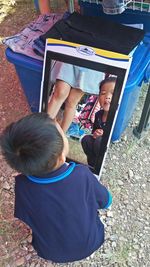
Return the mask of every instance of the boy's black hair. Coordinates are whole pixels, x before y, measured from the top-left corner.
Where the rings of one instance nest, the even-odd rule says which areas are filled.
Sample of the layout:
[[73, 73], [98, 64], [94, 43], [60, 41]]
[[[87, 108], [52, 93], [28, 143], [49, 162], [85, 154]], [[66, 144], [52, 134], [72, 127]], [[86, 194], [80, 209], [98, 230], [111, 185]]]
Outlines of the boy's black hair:
[[117, 78], [118, 77], [113, 76], [109, 76], [111, 77], [108, 77], [101, 81], [99, 85], [99, 93], [100, 93], [102, 88], [105, 83], [110, 82], [116, 82]]
[[53, 170], [57, 162], [58, 157], [62, 153], [64, 146], [64, 142], [62, 137], [56, 126], [54, 121], [50, 118], [48, 114], [44, 113], [34, 113], [27, 116], [14, 123], [10, 124], [4, 131], [1, 136], [1, 143], [2, 153], [10, 166], [17, 171], [27, 175], [41, 176]]

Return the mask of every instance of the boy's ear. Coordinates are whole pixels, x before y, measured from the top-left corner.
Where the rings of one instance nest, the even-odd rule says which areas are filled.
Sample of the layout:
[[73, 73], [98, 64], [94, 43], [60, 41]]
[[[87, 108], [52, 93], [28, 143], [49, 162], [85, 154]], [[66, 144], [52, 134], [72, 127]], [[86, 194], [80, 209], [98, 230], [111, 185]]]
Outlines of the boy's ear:
[[64, 152], [63, 151], [61, 155], [60, 155], [58, 159], [58, 163], [62, 163], [63, 161], [63, 164], [66, 160], [66, 156]]
[[66, 160], [66, 156], [64, 152], [62, 152], [62, 159], [64, 163]]

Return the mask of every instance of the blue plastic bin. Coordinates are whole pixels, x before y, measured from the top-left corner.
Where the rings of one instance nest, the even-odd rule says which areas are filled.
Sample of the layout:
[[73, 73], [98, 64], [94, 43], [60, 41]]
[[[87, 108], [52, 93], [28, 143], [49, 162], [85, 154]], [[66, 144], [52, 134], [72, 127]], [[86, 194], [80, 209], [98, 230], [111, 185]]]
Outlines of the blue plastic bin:
[[[122, 100], [120, 106], [117, 118], [112, 136], [112, 142], [120, 139], [122, 133], [125, 129], [132, 115], [136, 105], [139, 96], [141, 84], [143, 81], [147, 82], [147, 80], [150, 76], [150, 68], [150, 35], [144, 38], [145, 42], [138, 47], [135, 52], [133, 58], [127, 82], [125, 88]], [[7, 48], [6, 51], [6, 56], [9, 62], [13, 63], [15, 65], [16, 71], [18, 75], [23, 89], [26, 96], [32, 112], [38, 112], [39, 108], [40, 90], [42, 76], [42, 72], [43, 62], [31, 58], [14, 52]]]
[[28, 102], [31, 110], [33, 112], [38, 112], [39, 110], [40, 91], [42, 75], [43, 62], [18, 53], [13, 52], [11, 49], [7, 48], [5, 53], [8, 61], [14, 64], [17, 73]]

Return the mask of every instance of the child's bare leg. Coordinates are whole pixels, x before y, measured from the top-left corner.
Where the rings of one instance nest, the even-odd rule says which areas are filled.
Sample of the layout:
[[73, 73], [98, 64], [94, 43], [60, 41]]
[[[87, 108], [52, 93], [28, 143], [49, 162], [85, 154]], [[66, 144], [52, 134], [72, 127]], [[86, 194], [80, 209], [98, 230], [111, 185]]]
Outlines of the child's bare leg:
[[63, 81], [59, 80], [57, 80], [55, 86], [54, 94], [52, 96], [48, 105], [48, 113], [52, 119], [56, 119], [55, 118], [59, 110], [64, 102], [68, 96], [71, 88], [70, 85]]
[[66, 132], [68, 129], [73, 120], [75, 113], [76, 109], [76, 105], [77, 105], [81, 98], [84, 94], [83, 91], [82, 91], [79, 89], [72, 88], [67, 99], [65, 103], [65, 107], [63, 120], [61, 124], [61, 126], [64, 132]]
[[51, 9], [50, 11], [50, 0], [39, 0], [39, 9], [41, 14], [45, 14], [50, 13]]

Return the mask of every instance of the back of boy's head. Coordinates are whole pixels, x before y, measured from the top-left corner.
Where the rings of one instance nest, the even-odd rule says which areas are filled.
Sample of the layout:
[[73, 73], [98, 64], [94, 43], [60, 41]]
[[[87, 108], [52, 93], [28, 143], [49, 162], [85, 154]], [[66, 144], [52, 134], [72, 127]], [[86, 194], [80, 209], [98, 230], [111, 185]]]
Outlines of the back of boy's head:
[[101, 90], [104, 84], [107, 83], [112, 82], [116, 83], [117, 78], [114, 76], [110, 76], [106, 78], [100, 82], [99, 89], [99, 93], [101, 93]]
[[1, 143], [2, 153], [10, 166], [14, 169], [26, 175], [31, 175], [38, 176], [43, 175], [53, 170], [56, 165], [58, 157], [62, 153], [64, 145], [63, 139], [56, 126], [53, 120], [45, 113], [33, 113], [8, 126], [4, 131], [1, 136]]

